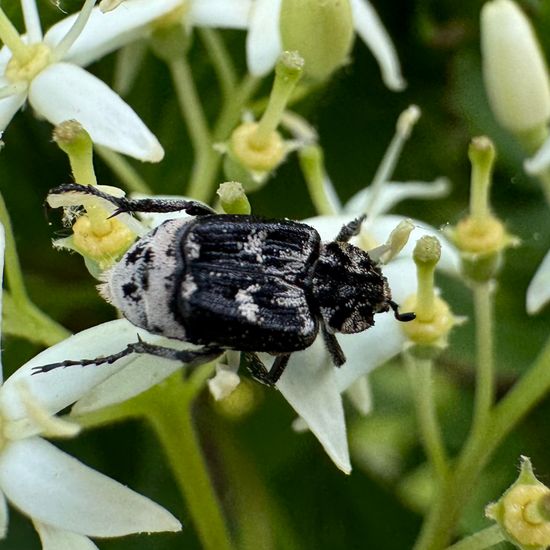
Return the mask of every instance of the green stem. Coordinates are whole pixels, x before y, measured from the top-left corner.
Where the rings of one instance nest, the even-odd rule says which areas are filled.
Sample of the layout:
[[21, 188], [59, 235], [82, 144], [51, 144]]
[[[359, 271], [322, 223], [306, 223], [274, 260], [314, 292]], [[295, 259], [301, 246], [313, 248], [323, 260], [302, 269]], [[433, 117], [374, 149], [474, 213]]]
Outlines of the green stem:
[[494, 311], [493, 304], [493, 281], [474, 283], [473, 292], [476, 323], [476, 332], [477, 368], [475, 399], [472, 432], [483, 430], [488, 419], [494, 398], [494, 362], [493, 323]]
[[[220, 509], [220, 505], [209, 476], [200, 444], [192, 420], [192, 405], [196, 392], [182, 392], [182, 384], [173, 378], [167, 389], [165, 385], [159, 391], [158, 398], [153, 401], [148, 409], [148, 418], [152, 424], [163, 446], [180, 490], [185, 497], [202, 545], [205, 550], [231, 550], [233, 547], [228, 530]], [[177, 372], [179, 380], [182, 375]]]
[[[0, 193], [0, 221], [4, 227], [6, 243], [5, 252], [5, 265], [6, 277], [10, 291], [9, 300], [13, 305], [12, 309], [17, 319], [17, 326], [23, 327], [25, 331], [17, 331], [17, 334], [30, 340], [50, 346], [68, 337], [71, 333], [44, 313], [31, 302], [25, 286], [18, 256], [11, 222], [3, 196]], [[6, 313], [9, 307], [6, 303]], [[7, 333], [10, 327], [8, 325]]]
[[207, 120], [195, 85], [190, 67], [185, 57], [179, 57], [170, 61], [169, 66], [176, 91], [181, 112], [186, 124], [195, 154], [195, 161], [189, 183], [189, 196], [201, 200], [208, 200], [211, 190], [205, 190], [204, 180], [206, 175], [207, 181], [214, 178], [217, 171], [217, 160], [218, 155], [213, 148], [213, 143]]
[[[231, 132], [238, 123], [244, 107], [261, 82], [257, 78], [247, 75], [231, 95], [225, 103], [215, 126], [213, 134], [213, 143], [220, 143], [227, 140]], [[216, 183], [215, 179], [218, 172], [221, 157], [212, 149], [210, 149], [210, 155], [202, 159], [198, 159], [193, 174], [188, 190], [188, 195], [195, 198], [206, 202], [210, 200], [214, 191], [214, 187]]]
[[334, 215], [338, 213], [334, 201], [330, 198], [327, 187], [323, 159], [323, 153], [321, 147], [316, 145], [312, 145], [302, 148], [299, 152], [300, 165], [306, 182], [311, 199], [319, 215]]
[[96, 145], [95, 148], [101, 158], [116, 175], [125, 187], [131, 192], [146, 194], [152, 194], [152, 190], [141, 176], [123, 156], [105, 147]]
[[503, 439], [513, 430], [529, 411], [546, 395], [550, 388], [550, 338], [536, 361], [526, 373], [492, 411], [483, 429], [471, 433], [451, 474], [440, 489], [415, 546], [415, 550], [440, 550], [448, 545], [460, 516], [462, 508], [472, 492], [477, 478]]
[[228, 52], [220, 33], [214, 29], [202, 28], [197, 30], [202, 39], [214, 66], [222, 91], [225, 97], [229, 96], [235, 87], [236, 83], [236, 75], [232, 60]]
[[482, 550], [489, 548], [506, 540], [499, 525], [493, 525], [465, 538], [451, 546], [446, 550]]
[[412, 388], [421, 436], [427, 458], [440, 482], [448, 476], [448, 461], [441, 436], [441, 432], [437, 418], [433, 388], [433, 361], [429, 359], [421, 359], [407, 352], [405, 358]]
[[7, 281], [9, 286], [11, 295], [15, 303], [22, 305], [27, 304], [29, 300], [28, 294], [24, 284], [21, 268], [17, 252], [11, 221], [3, 196], [0, 193], [0, 221], [4, 227], [6, 244], [5, 251], [5, 269]]

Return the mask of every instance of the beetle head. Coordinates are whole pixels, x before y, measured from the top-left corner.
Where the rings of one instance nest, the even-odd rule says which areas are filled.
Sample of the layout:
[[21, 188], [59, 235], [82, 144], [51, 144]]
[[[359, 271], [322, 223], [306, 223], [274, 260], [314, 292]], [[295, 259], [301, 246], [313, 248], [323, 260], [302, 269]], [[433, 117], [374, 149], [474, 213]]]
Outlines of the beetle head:
[[365, 330], [374, 324], [373, 317], [375, 313], [388, 311], [390, 307], [391, 293], [386, 279], [379, 268], [365, 251], [347, 243], [335, 242], [321, 244], [321, 254], [316, 264], [313, 279], [313, 293], [323, 321], [329, 332], [356, 333]]

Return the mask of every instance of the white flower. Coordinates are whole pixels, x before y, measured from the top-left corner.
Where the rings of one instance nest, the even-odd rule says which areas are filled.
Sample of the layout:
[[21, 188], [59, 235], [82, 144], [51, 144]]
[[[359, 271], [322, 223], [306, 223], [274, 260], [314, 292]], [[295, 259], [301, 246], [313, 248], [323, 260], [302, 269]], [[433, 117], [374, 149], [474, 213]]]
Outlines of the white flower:
[[538, 313], [550, 300], [550, 251], [549, 251], [538, 268], [532, 280], [529, 285], [527, 292], [527, 312], [532, 315]]
[[[95, 356], [99, 351], [99, 344], [104, 353], [118, 352], [120, 335], [125, 335], [123, 326], [115, 333], [108, 323], [74, 336], [44, 351], [19, 369], [0, 386], [0, 539], [6, 536], [8, 524], [8, 501], [32, 519], [39, 533], [44, 550], [58, 550], [65, 547], [74, 550], [91, 550], [97, 547], [86, 537], [112, 537], [141, 532], [177, 531], [181, 529], [179, 521], [159, 505], [85, 465], [55, 447], [40, 436], [71, 437], [79, 431], [78, 425], [56, 418], [55, 414], [70, 405], [101, 381], [114, 374], [127, 363], [123, 361], [111, 368], [62, 369], [43, 375], [32, 376], [33, 367], [74, 357]], [[3, 266], [4, 234], [0, 226], [0, 278]], [[135, 327], [128, 327], [134, 338], [136, 333]]]
[[[271, 70], [283, 49], [279, 24], [282, 0], [255, 0], [251, 10], [247, 43], [247, 57], [249, 70], [252, 74], [262, 76]], [[351, 8], [353, 23], [356, 32], [371, 50], [380, 66], [384, 82], [391, 90], [402, 90], [405, 86], [396, 52], [389, 36], [378, 16], [368, 0], [347, 0]]]
[[78, 120], [96, 143], [142, 160], [159, 161], [165, 155], [161, 145], [132, 109], [104, 83], [81, 67], [132, 41], [148, 32], [150, 23], [178, 6], [182, 0], [130, 0], [112, 12], [102, 13], [99, 8], [92, 9], [94, 0], [86, 0], [82, 11], [64, 19], [50, 28], [43, 37], [35, 0], [23, 0], [22, 5], [26, 29], [25, 37], [12, 36], [8, 38], [9, 34], [4, 25], [0, 25], [0, 38], [6, 42], [0, 53], [0, 131], [4, 130], [14, 115], [27, 99], [36, 113], [56, 125], [68, 119]]

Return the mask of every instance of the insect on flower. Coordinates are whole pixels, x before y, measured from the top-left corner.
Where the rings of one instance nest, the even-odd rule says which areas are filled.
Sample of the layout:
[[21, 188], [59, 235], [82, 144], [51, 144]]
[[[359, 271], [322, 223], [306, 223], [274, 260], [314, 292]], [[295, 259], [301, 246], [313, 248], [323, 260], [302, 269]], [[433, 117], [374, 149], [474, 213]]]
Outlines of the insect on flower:
[[[193, 366], [213, 360], [227, 349], [245, 352], [247, 366], [255, 379], [273, 386], [283, 373], [292, 352], [306, 349], [312, 344], [320, 330], [333, 363], [339, 368], [346, 360], [334, 333], [360, 333], [374, 324], [373, 314], [392, 310], [399, 321], [409, 321], [415, 318], [413, 313], [399, 313], [397, 304], [392, 301], [389, 286], [380, 269], [367, 253], [347, 242], [359, 232], [363, 216], [343, 226], [334, 241], [323, 243], [315, 229], [305, 224], [284, 219], [275, 220], [246, 215], [221, 215], [201, 203], [185, 200], [149, 199], [131, 200], [106, 194], [91, 186], [68, 184], [53, 189], [49, 195], [72, 193], [97, 196], [114, 204], [117, 208], [113, 216], [124, 212], [165, 212], [184, 211], [195, 218], [168, 220], [138, 240], [105, 275], [99, 292], [132, 323], [152, 333], [198, 345], [197, 349], [179, 350], [138, 341], [116, 354], [88, 360], [68, 361], [37, 367], [35, 373], [63, 367], [109, 364], [132, 353], [149, 354], [182, 362]], [[259, 351], [276, 356], [271, 369], [267, 368], [258, 356]]]

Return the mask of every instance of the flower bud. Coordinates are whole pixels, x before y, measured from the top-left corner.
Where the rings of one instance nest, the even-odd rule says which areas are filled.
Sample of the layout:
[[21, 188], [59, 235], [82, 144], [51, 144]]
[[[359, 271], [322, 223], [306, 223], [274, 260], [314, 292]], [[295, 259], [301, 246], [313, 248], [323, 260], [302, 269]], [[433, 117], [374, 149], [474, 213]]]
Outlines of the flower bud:
[[441, 247], [437, 237], [425, 236], [418, 240], [413, 253], [413, 257], [417, 268], [417, 293], [407, 298], [401, 305], [402, 311], [414, 311], [417, 317], [411, 322], [403, 323], [401, 327], [412, 344], [423, 347], [430, 347], [440, 349], [446, 347], [449, 332], [459, 321], [452, 313], [447, 303], [436, 294], [434, 283], [435, 269], [441, 255]]
[[347, 62], [353, 42], [354, 30], [351, 8], [348, 0], [282, 0], [280, 16], [280, 31], [284, 49], [298, 51], [305, 61], [305, 76], [315, 80], [323, 80], [329, 77], [332, 72]]
[[518, 479], [504, 494], [498, 501], [487, 506], [486, 511], [486, 516], [496, 521], [509, 541], [519, 548], [526, 550], [543, 550], [550, 545], [550, 512], [549, 508], [550, 496], [550, 489], [540, 482], [534, 475], [531, 464], [530, 459], [526, 457], [521, 457], [521, 470]]
[[469, 157], [472, 164], [472, 170], [470, 196], [470, 210], [469, 215], [460, 220], [457, 226], [447, 231], [461, 253], [463, 271], [469, 279], [479, 282], [487, 281], [493, 278], [500, 268], [503, 257], [503, 251], [507, 248], [515, 245], [519, 242], [515, 237], [507, 233], [505, 226], [497, 217], [492, 214], [490, 206], [490, 189], [492, 181], [492, 172], [495, 156], [495, 151], [492, 143], [485, 135], [473, 139], [469, 148]]
[[241, 183], [235, 181], [231, 181], [220, 184], [217, 193], [220, 198], [221, 205], [225, 213], [230, 214], [251, 214], [251, 209], [250, 204]]
[[533, 148], [541, 144], [547, 123], [550, 119], [550, 88], [546, 66], [541, 50], [529, 21], [519, 7], [511, 0], [492, 0], [484, 5], [481, 14], [481, 40], [484, 80], [492, 109], [498, 121], [507, 129], [529, 140]]

